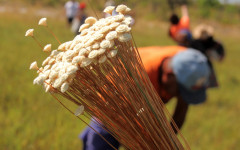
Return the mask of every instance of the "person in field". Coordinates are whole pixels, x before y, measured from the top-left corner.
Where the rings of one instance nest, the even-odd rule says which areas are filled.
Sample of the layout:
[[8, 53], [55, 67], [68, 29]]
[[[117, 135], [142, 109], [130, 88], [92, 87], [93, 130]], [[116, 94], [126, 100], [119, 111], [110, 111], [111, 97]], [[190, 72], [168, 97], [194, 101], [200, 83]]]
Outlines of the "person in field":
[[198, 50], [206, 56], [208, 60], [208, 63], [211, 69], [211, 73], [209, 81], [209, 87], [212, 88], [218, 87], [219, 85], [216, 74], [214, 70], [214, 65], [213, 67], [212, 61], [222, 62], [225, 56], [225, 52], [224, 47], [220, 41], [215, 40], [214, 34], [214, 30], [212, 26], [205, 24], [198, 24], [193, 30], [193, 35], [194, 39], [191, 42], [189, 46], [190, 47]]
[[71, 1], [67, 1], [65, 4], [64, 9], [65, 7], [65, 12], [67, 19], [68, 24], [70, 27], [72, 23], [75, 16], [76, 16], [78, 9], [78, 2], [77, 2], [74, 0], [69, 0]]
[[82, 24], [84, 24], [85, 21], [87, 17], [86, 10], [85, 12], [86, 8], [86, 4], [85, 2], [81, 2], [78, 6], [78, 9], [74, 19], [72, 25], [71, 29], [73, 33], [77, 34], [76, 35], [80, 34], [79, 29]]
[[[164, 103], [168, 103], [171, 99], [176, 98], [177, 102], [173, 116], [175, 122], [179, 129], [181, 128], [185, 120], [188, 111], [189, 105], [202, 104], [206, 99], [206, 92], [210, 71], [209, 65], [207, 63], [207, 59], [200, 51], [193, 49], [179, 46], [175, 46], [161, 47], [155, 46], [153, 47], [147, 47], [139, 48], [139, 52], [143, 62], [144, 66], [153, 85]], [[93, 130], [88, 127], [80, 136], [83, 141], [83, 150], [106, 150], [104, 149], [112, 150], [113, 148], [109, 145], [97, 134]], [[112, 135], [100, 127], [96, 124], [92, 122], [91, 126], [95, 129], [107, 140], [115, 147], [118, 148], [120, 144], [119, 144], [117, 140], [112, 137]], [[175, 130], [176, 134], [178, 132]]]
[[182, 5], [181, 8], [182, 16], [180, 19], [176, 13], [172, 14], [169, 20], [171, 24], [169, 30], [169, 36], [176, 42], [180, 45], [183, 46], [188, 46], [192, 38], [191, 32], [190, 29], [190, 21], [187, 7], [186, 5]]

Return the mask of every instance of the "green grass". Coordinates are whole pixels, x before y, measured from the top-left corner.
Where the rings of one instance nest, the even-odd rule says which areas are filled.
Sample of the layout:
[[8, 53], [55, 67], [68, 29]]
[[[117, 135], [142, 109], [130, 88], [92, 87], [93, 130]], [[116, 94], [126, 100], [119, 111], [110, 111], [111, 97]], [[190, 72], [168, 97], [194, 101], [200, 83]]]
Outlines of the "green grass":
[[[0, 149], [8, 150], [33, 149], [80, 149], [82, 143], [78, 138], [78, 134], [82, 131], [85, 125], [59, 105], [50, 95], [45, 93], [39, 86], [34, 86], [32, 82], [36, 74], [28, 69], [31, 62], [36, 60], [40, 63], [47, 55], [43, 53], [39, 47], [34, 43], [33, 39], [24, 37], [25, 31], [30, 28], [35, 28], [35, 35], [43, 44], [52, 43], [53, 47], [57, 47], [57, 43], [49, 33], [41, 27], [36, 26], [39, 18], [34, 16], [30, 12], [28, 15], [10, 14], [0, 14], [0, 40], [0, 78], [1, 82], [0, 93]], [[240, 48], [239, 43], [240, 35], [238, 34], [240, 30], [235, 27], [232, 29], [228, 26], [224, 26], [224, 30], [221, 27], [217, 31], [217, 35], [220, 40], [224, 42], [227, 54], [226, 60], [220, 64], [215, 64], [221, 86], [220, 88], [208, 91], [208, 101], [204, 104], [195, 106], [191, 106], [185, 123], [183, 127], [182, 132], [193, 150], [210, 149], [208, 150], [216, 149], [220, 150], [233, 149], [238, 149], [240, 146], [240, 135], [238, 130], [240, 127], [239, 113], [240, 105], [240, 98], [239, 94], [240, 88], [239, 63]], [[134, 29], [134, 36], [138, 46], [159, 45], [170, 45], [174, 43], [167, 37], [167, 23], [149, 22], [140, 19]], [[58, 18], [49, 18], [49, 24], [55, 34], [63, 41], [71, 40], [73, 36], [69, 31], [64, 21]], [[168, 105], [171, 111], [175, 102]], [[229, 29], [230, 32], [226, 32], [225, 29]]]

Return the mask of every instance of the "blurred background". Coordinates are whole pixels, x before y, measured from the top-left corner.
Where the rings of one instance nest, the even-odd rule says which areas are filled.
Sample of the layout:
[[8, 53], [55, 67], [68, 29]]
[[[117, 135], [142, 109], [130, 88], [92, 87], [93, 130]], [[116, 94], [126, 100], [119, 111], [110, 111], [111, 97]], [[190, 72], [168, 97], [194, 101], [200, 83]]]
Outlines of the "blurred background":
[[[82, 144], [78, 136], [85, 126], [82, 122], [68, 112], [63, 108], [48, 94], [39, 86], [34, 86], [32, 82], [36, 75], [34, 72], [28, 70], [30, 63], [36, 60], [40, 64], [48, 54], [42, 52], [41, 48], [30, 38], [24, 37], [25, 31], [31, 28], [35, 28], [34, 35], [43, 46], [52, 42], [52, 47], [56, 49], [59, 43], [49, 34], [45, 28], [37, 25], [39, 19], [43, 17], [47, 17], [49, 27], [62, 42], [72, 40], [75, 34], [71, 29], [67, 22], [64, 5], [67, 1], [63, 0], [0, 0], [0, 79], [1, 83], [0, 92], [0, 149], [8, 150], [27, 149], [80, 149]], [[205, 149], [214, 150], [239, 149], [240, 145], [240, 136], [239, 132], [240, 126], [239, 112], [240, 108], [240, 71], [239, 67], [240, 61], [240, 0], [188, 0], [187, 2], [189, 13], [191, 28], [203, 23], [211, 25], [214, 29], [214, 37], [224, 45], [226, 54], [226, 59], [222, 62], [214, 62], [213, 61], [220, 85], [217, 89], [208, 90], [208, 99], [204, 104], [191, 106], [185, 123], [182, 129], [182, 133], [189, 143], [193, 150], [200, 150]], [[173, 11], [181, 16], [180, 7], [183, 1], [177, 0], [116, 0], [115, 3], [118, 4], [124, 3], [134, 10], [132, 14], [135, 21], [133, 28], [133, 35], [138, 47], [156, 45], [167, 46], [176, 44], [168, 35], [169, 24], [168, 19]], [[99, 16], [103, 16], [102, 11], [105, 6], [105, 0], [90, 1], [76, 1], [86, 3], [84, 8], [86, 16], [95, 16], [92, 7]], [[172, 101], [167, 107], [171, 113], [176, 102]]]

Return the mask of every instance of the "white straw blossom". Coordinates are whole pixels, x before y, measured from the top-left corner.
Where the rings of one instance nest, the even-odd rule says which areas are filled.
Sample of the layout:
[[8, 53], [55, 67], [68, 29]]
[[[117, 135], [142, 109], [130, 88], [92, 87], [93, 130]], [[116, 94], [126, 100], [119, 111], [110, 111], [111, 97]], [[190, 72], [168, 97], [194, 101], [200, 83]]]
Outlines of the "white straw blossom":
[[86, 24], [92, 25], [98, 20], [96, 18], [92, 17], [88, 17], [85, 21]]
[[52, 45], [51, 44], [47, 44], [43, 49], [44, 52], [51, 52], [51, 49]]
[[31, 64], [29, 69], [32, 70], [38, 70], [37, 62], [35, 61]]
[[38, 25], [45, 26], [47, 26], [47, 18], [41, 18], [39, 21]]
[[107, 13], [111, 15], [112, 15], [112, 13], [115, 8], [114, 6], [109, 6], [105, 8], [103, 12]]
[[84, 106], [82, 104], [76, 111], [74, 114], [75, 116], [79, 116], [79, 115], [83, 114], [84, 110]]
[[28, 36], [33, 37], [34, 36], [33, 32], [34, 34], [34, 29], [30, 29], [26, 31], [25, 36], [27, 37]]

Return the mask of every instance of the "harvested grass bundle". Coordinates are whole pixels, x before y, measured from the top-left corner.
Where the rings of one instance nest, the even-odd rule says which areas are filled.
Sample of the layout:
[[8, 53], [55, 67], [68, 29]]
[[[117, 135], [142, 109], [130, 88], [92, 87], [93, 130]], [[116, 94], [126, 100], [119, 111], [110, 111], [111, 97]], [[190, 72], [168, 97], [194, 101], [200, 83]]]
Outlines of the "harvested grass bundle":
[[[50, 92], [64, 107], [70, 111], [57, 97], [59, 95], [68, 99], [80, 107], [75, 115], [83, 114], [83, 110], [92, 117], [96, 117], [95, 121], [106, 130], [110, 132], [119, 142], [129, 149], [134, 149], [138, 150], [143, 149], [162, 149], [166, 150], [179, 149], [185, 149], [172, 129], [167, 117], [166, 117], [164, 105], [152, 85], [145, 71], [136, 46], [132, 37], [130, 23], [132, 18], [127, 18], [123, 15], [131, 9], [124, 5], [119, 5], [116, 9], [119, 13], [119, 15], [109, 17], [98, 20], [90, 16], [83, 25], [79, 29], [81, 34], [76, 36], [72, 41], [65, 42], [59, 46], [57, 50], [53, 50], [50, 55], [44, 60], [41, 68], [38, 68], [36, 61], [31, 64], [30, 69], [38, 69], [38, 77], [34, 79], [34, 84], [38, 84], [43, 86], [46, 92]], [[51, 45], [46, 45], [43, 49], [45, 52], [50, 51]], [[33, 30], [29, 30], [26, 35], [33, 37]], [[111, 13], [113, 8], [108, 7], [104, 11]], [[40, 21], [46, 26], [46, 18]]]

